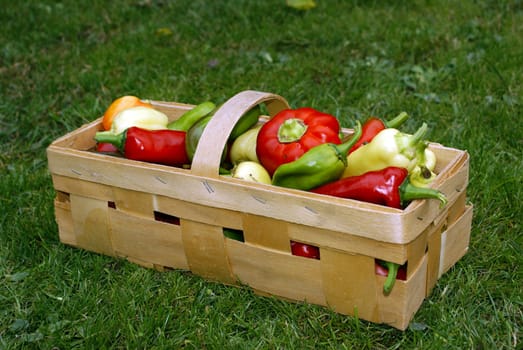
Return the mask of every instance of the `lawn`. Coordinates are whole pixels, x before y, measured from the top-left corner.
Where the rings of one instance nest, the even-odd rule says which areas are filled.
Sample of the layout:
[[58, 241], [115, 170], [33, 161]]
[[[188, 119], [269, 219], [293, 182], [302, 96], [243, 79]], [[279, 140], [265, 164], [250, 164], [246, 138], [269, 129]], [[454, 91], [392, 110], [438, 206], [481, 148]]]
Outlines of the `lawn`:
[[[523, 323], [522, 277], [523, 247], [521, 227], [523, 171], [522, 85], [523, 71], [523, 2], [519, 0], [489, 1], [393, 1], [317, 0], [317, 7], [304, 12], [287, 7], [284, 0], [250, 1], [159, 0], [71, 1], [0, 1], [0, 143], [0, 203], [3, 212], [0, 218], [0, 350], [15, 349], [225, 348], [266, 349], [282, 348], [391, 349], [520, 349]], [[46, 147], [55, 139], [99, 117], [114, 98], [128, 94], [155, 100], [197, 103], [208, 100], [219, 103], [245, 89], [274, 92], [285, 97], [293, 107], [309, 106], [335, 115], [345, 127], [374, 114], [386, 118], [405, 110], [412, 116], [403, 128], [411, 133], [424, 121], [430, 126], [430, 140], [470, 152], [470, 176], [467, 195], [474, 208], [469, 252], [440, 279], [405, 331], [341, 315], [321, 307], [258, 296], [247, 288], [235, 288], [209, 282], [184, 271], [157, 272], [128, 262], [68, 247], [60, 242], [52, 204], [55, 195], [47, 165]]]

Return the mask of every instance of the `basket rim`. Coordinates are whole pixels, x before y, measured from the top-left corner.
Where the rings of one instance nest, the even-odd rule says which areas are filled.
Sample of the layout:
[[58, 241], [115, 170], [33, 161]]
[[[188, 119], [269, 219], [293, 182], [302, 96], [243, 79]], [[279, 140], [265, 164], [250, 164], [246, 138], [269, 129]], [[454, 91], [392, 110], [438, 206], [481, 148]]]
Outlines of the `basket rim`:
[[[101, 130], [101, 117], [80, 127], [53, 141], [47, 148], [48, 164], [51, 174], [93, 182], [125, 189], [170, 197], [180, 200], [189, 200], [196, 204], [275, 218], [281, 220], [344, 232], [385, 242], [404, 244], [413, 240], [434, 220], [447, 210], [439, 208], [439, 202], [428, 200], [415, 200], [404, 209], [397, 209], [350, 199], [331, 197], [309, 192], [256, 183], [216, 175], [206, 176], [195, 174], [192, 169], [182, 169], [159, 164], [141, 162], [90, 151], [95, 144], [93, 137], [96, 132]], [[430, 147], [436, 152], [444, 152], [448, 161], [438, 175], [433, 185], [444, 192], [449, 201], [446, 207], [450, 207], [467, 185], [469, 156], [467, 151], [446, 147], [437, 143], [430, 143]], [[178, 112], [192, 108], [193, 105], [175, 102], [149, 101]], [[374, 233], [367, 232], [370, 224]], [[349, 134], [352, 130], [344, 128]]]

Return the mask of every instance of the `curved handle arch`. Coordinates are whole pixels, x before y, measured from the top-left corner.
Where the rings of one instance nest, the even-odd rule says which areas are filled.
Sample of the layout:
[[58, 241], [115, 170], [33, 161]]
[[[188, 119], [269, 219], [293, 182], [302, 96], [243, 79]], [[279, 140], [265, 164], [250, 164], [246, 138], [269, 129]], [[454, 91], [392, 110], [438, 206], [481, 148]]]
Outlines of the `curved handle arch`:
[[290, 108], [288, 102], [282, 97], [276, 94], [251, 90], [246, 90], [235, 95], [225, 102], [215, 113], [208, 123], [203, 132], [196, 148], [191, 167], [191, 172], [197, 175], [207, 177], [218, 177], [222, 153], [228, 138], [237, 122], [245, 113], [260, 103], [265, 103], [268, 111], [271, 117], [284, 109]]

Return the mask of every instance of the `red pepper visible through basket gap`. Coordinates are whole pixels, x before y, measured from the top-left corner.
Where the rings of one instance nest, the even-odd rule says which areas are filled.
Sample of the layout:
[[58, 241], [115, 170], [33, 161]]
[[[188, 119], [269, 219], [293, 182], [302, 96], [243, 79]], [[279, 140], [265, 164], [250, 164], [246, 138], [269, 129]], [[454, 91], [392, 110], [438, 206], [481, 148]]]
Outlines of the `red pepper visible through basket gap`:
[[383, 290], [385, 294], [389, 294], [394, 286], [396, 279], [402, 280], [406, 280], [406, 265], [399, 265], [399, 264], [382, 260], [375, 260], [375, 274], [382, 276], [387, 277], [384, 283]]
[[304, 243], [294, 241], [290, 241], [292, 255], [298, 256], [315, 259], [320, 259], [320, 252], [319, 247], [311, 245]]

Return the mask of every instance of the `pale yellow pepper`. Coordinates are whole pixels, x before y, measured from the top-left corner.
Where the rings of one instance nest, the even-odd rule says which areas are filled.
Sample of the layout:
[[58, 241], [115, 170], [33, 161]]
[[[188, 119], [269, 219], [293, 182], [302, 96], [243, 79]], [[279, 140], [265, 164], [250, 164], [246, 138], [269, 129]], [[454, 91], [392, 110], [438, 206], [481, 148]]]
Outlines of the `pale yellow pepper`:
[[243, 161], [253, 161], [259, 163], [256, 151], [257, 138], [261, 125], [248, 130], [235, 139], [231, 147], [230, 156], [231, 162], [235, 165]]
[[153, 108], [139, 106], [137, 107], [127, 108], [117, 114], [114, 118], [111, 127], [110, 132], [114, 134], [118, 134], [133, 126], [149, 130], [161, 130], [167, 128], [168, 118], [165, 114]]
[[356, 176], [361, 175], [367, 172], [379, 170], [392, 166], [406, 168], [410, 173], [419, 163], [419, 155], [424, 153], [428, 143], [422, 139], [427, 131], [427, 124], [424, 123], [420, 129], [413, 135], [403, 133], [394, 128], [387, 128], [381, 131], [367, 144], [357, 149], [348, 155], [347, 160], [347, 166], [342, 177]]

